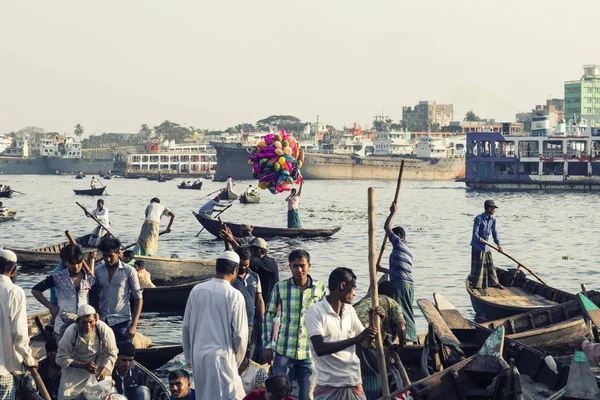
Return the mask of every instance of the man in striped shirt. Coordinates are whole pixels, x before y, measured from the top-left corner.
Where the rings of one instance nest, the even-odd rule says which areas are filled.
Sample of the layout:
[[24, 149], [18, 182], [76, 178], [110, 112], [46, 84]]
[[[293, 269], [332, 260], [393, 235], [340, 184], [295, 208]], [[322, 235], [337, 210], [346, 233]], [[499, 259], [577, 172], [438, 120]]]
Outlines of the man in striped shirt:
[[[308, 273], [310, 269], [310, 254], [303, 250], [293, 250], [288, 257], [292, 278], [276, 283], [271, 293], [264, 319], [263, 341], [264, 345], [263, 356], [266, 363], [273, 363], [273, 375], [286, 375], [289, 381], [296, 380], [299, 388], [298, 400], [310, 400], [314, 381], [313, 364], [311, 358], [307, 331], [304, 321], [305, 314], [311, 305], [323, 299], [326, 294], [326, 285], [313, 279]], [[276, 340], [272, 342], [274, 321], [278, 313], [279, 306], [281, 322]]]
[[412, 272], [413, 256], [406, 241], [406, 237], [405, 230], [400, 226], [392, 228], [391, 224], [397, 209], [397, 205], [393, 202], [390, 207], [390, 213], [385, 222], [384, 228], [389, 239], [393, 247], [389, 260], [389, 269], [384, 268], [377, 266], [379, 272], [390, 274], [390, 279], [394, 286], [394, 299], [401, 305], [406, 325], [406, 341], [417, 341], [417, 334], [413, 311], [414, 295]]

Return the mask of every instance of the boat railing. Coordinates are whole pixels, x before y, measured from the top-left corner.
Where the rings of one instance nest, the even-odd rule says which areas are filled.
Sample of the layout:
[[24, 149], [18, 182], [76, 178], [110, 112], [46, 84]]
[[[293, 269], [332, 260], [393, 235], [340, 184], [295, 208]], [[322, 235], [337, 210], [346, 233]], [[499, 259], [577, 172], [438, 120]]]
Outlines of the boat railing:
[[600, 157], [600, 150], [593, 150], [592, 153], [592, 157], [596, 158], [599, 157]]
[[563, 153], [562, 150], [544, 150], [543, 153], [543, 157], [546, 158], [562, 158]]
[[520, 151], [519, 153], [519, 157], [522, 158], [538, 158], [539, 156], [539, 151]]

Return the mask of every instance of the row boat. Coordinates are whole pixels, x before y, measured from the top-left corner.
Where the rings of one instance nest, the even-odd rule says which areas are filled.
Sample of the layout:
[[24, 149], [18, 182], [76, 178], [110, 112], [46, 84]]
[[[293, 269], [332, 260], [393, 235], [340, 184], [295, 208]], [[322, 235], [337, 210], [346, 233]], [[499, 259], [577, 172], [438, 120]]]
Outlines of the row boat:
[[240, 203], [247, 204], [259, 203], [261, 198], [260, 194], [256, 192], [255, 191], [253, 195], [247, 195], [246, 193], [242, 194], [239, 198]]
[[[154, 370], [158, 369], [178, 355], [182, 353], [183, 349], [182, 345], [179, 344], [175, 345], [150, 345], [149, 347], [136, 350], [135, 360], [150, 370]], [[29, 315], [27, 319], [28, 327], [28, 333], [33, 347], [39, 349], [38, 354], [43, 354], [44, 340], [43, 338], [44, 334], [51, 335], [52, 333], [47, 330], [46, 326], [51, 320], [52, 316], [49, 310], [35, 314]], [[39, 320], [40, 324], [45, 331], [43, 334], [36, 321], [36, 317]]]
[[184, 189], [195, 190], [199, 190], [202, 188], [203, 182], [198, 182], [200, 183], [194, 183], [190, 186], [185, 185], [181, 184], [177, 185], [178, 189]]
[[[339, 231], [342, 227], [328, 228], [281, 228], [254, 226], [252, 233], [255, 237], [267, 238], [276, 237], [301, 237], [306, 238], [327, 237], [331, 236]], [[193, 211], [196, 218], [203, 227], [214, 236], [219, 237], [219, 232], [221, 228], [221, 223], [217, 220], [206, 218], [201, 216]], [[241, 236], [241, 224], [226, 222], [234, 236], [239, 237]]]
[[192, 283], [185, 283], [180, 285], [162, 286], [154, 288], [147, 288], [143, 290], [143, 311], [160, 311], [179, 312], [183, 313], [191, 290], [202, 281], [196, 281]]
[[8, 198], [12, 197], [12, 196], [14, 192], [11, 190], [9, 191], [0, 191], [0, 198]]
[[97, 196], [102, 195], [105, 191], [106, 187], [102, 187], [100, 188], [77, 190], [73, 189], [76, 195], [84, 195]]
[[469, 276], [465, 283], [466, 289], [469, 294], [473, 308], [480, 318], [492, 320], [503, 318], [518, 314], [556, 305], [577, 299], [576, 295], [536, 282], [525, 277], [524, 273], [520, 271], [515, 274], [515, 269], [506, 270], [496, 267], [498, 279], [505, 289], [492, 288], [480, 289], [473, 289]]
[[8, 212], [6, 216], [0, 216], [0, 222], [5, 222], [11, 220], [13, 220], [16, 216], [18, 212], [17, 208], [13, 210], [8, 210]]
[[234, 200], [238, 198], [239, 196], [233, 192], [232, 191], [228, 191], [224, 189], [223, 189], [218, 196], [222, 200]]

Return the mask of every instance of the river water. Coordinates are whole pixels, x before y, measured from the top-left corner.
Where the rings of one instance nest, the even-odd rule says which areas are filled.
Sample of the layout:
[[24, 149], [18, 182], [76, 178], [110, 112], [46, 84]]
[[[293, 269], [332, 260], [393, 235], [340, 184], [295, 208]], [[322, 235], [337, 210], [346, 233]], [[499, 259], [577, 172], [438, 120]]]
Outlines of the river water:
[[[583, 282], [588, 289], [598, 289], [599, 269], [592, 264], [598, 256], [596, 240], [600, 237], [600, 219], [596, 193], [561, 192], [485, 192], [468, 190], [463, 184], [451, 182], [404, 182], [399, 197], [399, 210], [394, 222], [405, 227], [414, 256], [415, 299], [431, 298], [433, 292], [441, 292], [468, 318], [475, 316], [463, 283], [470, 269], [470, 241], [473, 217], [483, 211], [483, 202], [490, 197], [497, 203], [498, 230], [505, 250], [536, 272], [550, 285], [575, 293]], [[339, 266], [350, 267], [358, 277], [357, 299], [363, 296], [368, 286], [367, 188], [373, 186], [376, 192], [377, 249], [381, 246], [384, 233], [382, 228], [394, 195], [396, 182], [368, 181], [307, 181], [304, 186], [300, 212], [303, 226], [312, 228], [341, 226], [342, 230], [329, 239], [271, 239], [272, 256], [279, 262], [282, 278], [290, 277], [286, 256], [294, 248], [303, 248], [311, 254], [311, 276], [326, 282], [331, 270]], [[177, 253], [181, 258], [214, 259], [223, 249], [223, 245], [206, 231], [195, 237], [201, 227], [192, 214], [209, 199], [208, 194], [222, 187], [222, 183], [205, 181], [202, 190], [178, 190], [176, 181], [161, 183], [142, 180], [116, 179], [104, 181], [108, 194], [102, 197], [110, 213], [111, 231], [125, 243], [135, 242], [144, 218], [144, 210], [152, 197], [157, 197], [176, 214], [172, 232], [160, 238], [159, 255], [168, 257]], [[89, 188], [89, 179], [77, 180], [72, 176], [23, 176], [0, 176], [0, 182], [26, 194], [16, 194], [10, 199], [2, 199], [10, 209], [20, 209], [16, 220], [0, 224], [0, 247], [33, 248], [65, 241], [64, 231], [69, 229], [76, 237], [92, 231], [96, 223], [84, 216], [76, 201], [92, 210], [98, 197], [76, 196], [72, 190]], [[237, 202], [222, 215], [224, 221], [285, 227], [287, 212], [285, 196], [262, 191], [261, 204], [244, 205]], [[182, 316], [143, 312], [138, 329], [158, 344], [180, 343]], [[32, 298], [28, 289], [41, 280], [48, 271], [21, 271], [17, 282], [26, 289], [29, 313], [41, 311], [43, 307]], [[418, 332], [425, 332], [427, 324], [415, 303]], [[513, 267], [514, 263], [496, 253], [495, 260], [497, 266]], [[164, 368], [180, 366], [184, 359], [180, 355]], [[241, 191], [254, 182], [242, 181], [235, 186]], [[388, 249], [381, 264], [387, 267]]]

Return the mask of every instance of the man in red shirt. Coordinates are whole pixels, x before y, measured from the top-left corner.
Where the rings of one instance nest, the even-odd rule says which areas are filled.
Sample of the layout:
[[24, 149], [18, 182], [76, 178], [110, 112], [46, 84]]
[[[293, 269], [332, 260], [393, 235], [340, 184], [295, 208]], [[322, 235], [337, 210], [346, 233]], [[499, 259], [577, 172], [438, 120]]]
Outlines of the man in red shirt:
[[243, 400], [294, 400], [290, 397], [291, 387], [286, 377], [282, 375], [277, 376], [272, 376], [267, 379], [265, 383], [265, 389], [257, 390], [251, 392], [245, 396]]

